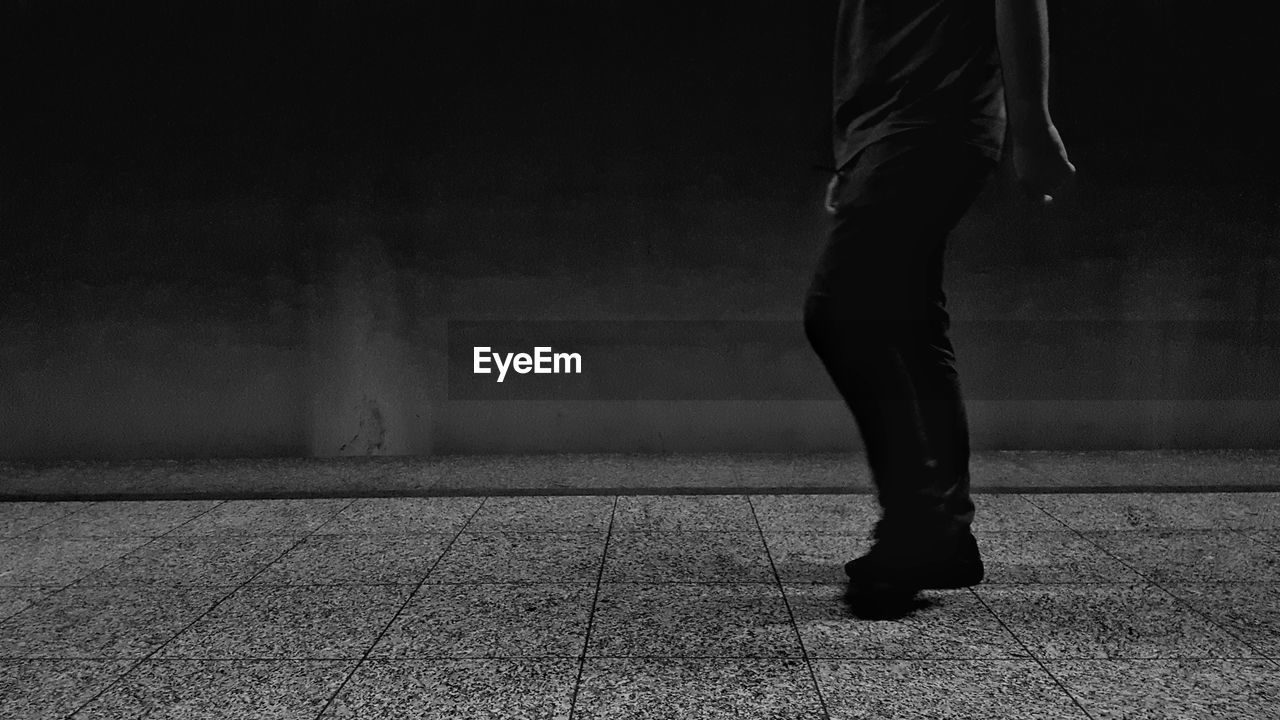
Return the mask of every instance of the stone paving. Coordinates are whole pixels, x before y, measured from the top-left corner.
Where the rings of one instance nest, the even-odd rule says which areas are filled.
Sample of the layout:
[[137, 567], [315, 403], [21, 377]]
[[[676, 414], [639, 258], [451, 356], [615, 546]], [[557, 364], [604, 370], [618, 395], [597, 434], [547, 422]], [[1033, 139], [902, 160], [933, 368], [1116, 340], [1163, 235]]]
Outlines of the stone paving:
[[976, 493], [975, 530], [988, 575], [975, 589], [921, 592], [922, 606], [902, 619], [868, 621], [853, 616], [843, 600], [843, 562], [865, 550], [878, 509], [867, 493], [628, 494], [13, 502], [0, 503], [0, 718], [673, 718], [1264, 718], [1280, 707], [1280, 492], [1203, 492]]

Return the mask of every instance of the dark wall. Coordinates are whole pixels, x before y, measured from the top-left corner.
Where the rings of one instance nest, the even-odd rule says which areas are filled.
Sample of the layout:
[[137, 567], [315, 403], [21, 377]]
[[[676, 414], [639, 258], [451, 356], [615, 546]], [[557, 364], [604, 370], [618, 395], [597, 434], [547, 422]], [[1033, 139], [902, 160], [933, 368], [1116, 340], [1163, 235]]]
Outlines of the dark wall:
[[[826, 124], [831, 2], [483, 1], [469, 2], [9, 2], [0, 11], [5, 106], [0, 193], [0, 457], [47, 457], [411, 453], [534, 450], [806, 450], [856, 447], [856, 431], [799, 331], [800, 299], [822, 239]], [[976, 447], [1177, 447], [1280, 446], [1280, 224], [1271, 47], [1264, 22], [1190, 3], [1053, 1], [1053, 111], [1080, 175], [1050, 211], [1022, 204], [1005, 167], [953, 236], [947, 286]], [[615, 373], [529, 394], [529, 384], [468, 393], [458, 372], [457, 321], [583, 321], [586, 335], [557, 335]], [[636, 341], [661, 321], [709, 321], [669, 342]]]

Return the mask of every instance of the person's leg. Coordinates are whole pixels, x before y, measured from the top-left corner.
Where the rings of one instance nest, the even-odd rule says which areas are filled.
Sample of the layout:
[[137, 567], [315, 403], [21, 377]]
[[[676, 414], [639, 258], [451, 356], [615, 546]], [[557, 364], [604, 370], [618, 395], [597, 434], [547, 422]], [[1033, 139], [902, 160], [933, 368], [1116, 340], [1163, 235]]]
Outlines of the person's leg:
[[919, 307], [920, 318], [912, 325], [924, 332], [911, 351], [906, 352], [931, 448], [938, 462], [937, 470], [928, 474], [922, 500], [935, 504], [935, 512], [949, 521], [948, 532], [965, 533], [971, 525], [975, 509], [970, 496], [970, 445], [966, 410], [956, 364], [955, 351], [949, 336], [950, 322], [943, 285], [944, 259], [950, 232], [972, 205], [994, 163], [970, 148], [959, 147], [954, 162], [954, 178], [948, 183], [952, 189], [948, 201], [937, 215], [937, 227], [926, 236], [937, 239], [930, 249], [924, 268], [924, 304]]
[[951, 535], [970, 524], [973, 509], [968, 494], [968, 434], [948, 330], [941, 274], [946, 236], [972, 202], [990, 170], [957, 145], [931, 146], [896, 152], [858, 186], [850, 187], [834, 223], [805, 302], [805, 332], [857, 422], [887, 523], [910, 527], [923, 540], [927, 530]]
[[921, 321], [923, 284], [912, 247], [918, 246], [923, 226], [887, 203], [842, 206], [833, 224], [805, 299], [805, 334], [853, 416], [860, 432], [878, 498], [887, 513], [905, 512], [912, 503], [912, 489], [921, 486], [929, 469], [938, 464], [930, 447], [925, 418], [913, 377], [911, 352], [925, 331], [914, 326]]

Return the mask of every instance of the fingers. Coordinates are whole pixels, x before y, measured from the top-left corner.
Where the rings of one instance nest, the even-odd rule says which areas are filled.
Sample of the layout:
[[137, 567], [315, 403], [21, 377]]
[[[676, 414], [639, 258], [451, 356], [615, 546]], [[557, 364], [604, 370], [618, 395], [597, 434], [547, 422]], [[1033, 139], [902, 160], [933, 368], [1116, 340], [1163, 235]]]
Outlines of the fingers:
[[836, 197], [840, 179], [840, 177], [837, 173], [829, 182], [824, 200], [824, 208], [828, 213], [833, 215], [837, 213]]
[[1076, 167], [1064, 158], [1058, 166], [1051, 169], [1046, 168], [1042, 173], [1034, 173], [1027, 177], [1020, 179], [1020, 184], [1023, 194], [1032, 201], [1042, 205], [1047, 205], [1052, 203], [1056, 193], [1064, 188], [1074, 177], [1076, 173]]
[[1030, 184], [1024, 182], [1019, 184], [1023, 196], [1030, 202], [1040, 205], [1050, 205], [1053, 201], [1053, 196], [1038, 189]]

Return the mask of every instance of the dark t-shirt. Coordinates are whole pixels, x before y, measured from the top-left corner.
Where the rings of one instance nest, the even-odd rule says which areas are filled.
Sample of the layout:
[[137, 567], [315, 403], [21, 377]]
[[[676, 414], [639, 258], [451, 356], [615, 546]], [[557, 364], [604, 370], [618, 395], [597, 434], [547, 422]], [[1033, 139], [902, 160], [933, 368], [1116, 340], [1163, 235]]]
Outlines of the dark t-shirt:
[[994, 0], [840, 0], [835, 45], [833, 118], [835, 167], [842, 168], [870, 144], [894, 135], [906, 140], [906, 133], [930, 132], [968, 142], [998, 160], [1004, 136], [1005, 110], [995, 27]]

